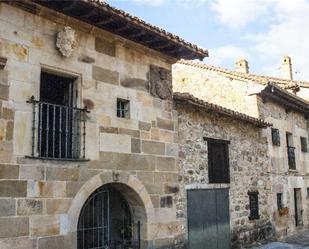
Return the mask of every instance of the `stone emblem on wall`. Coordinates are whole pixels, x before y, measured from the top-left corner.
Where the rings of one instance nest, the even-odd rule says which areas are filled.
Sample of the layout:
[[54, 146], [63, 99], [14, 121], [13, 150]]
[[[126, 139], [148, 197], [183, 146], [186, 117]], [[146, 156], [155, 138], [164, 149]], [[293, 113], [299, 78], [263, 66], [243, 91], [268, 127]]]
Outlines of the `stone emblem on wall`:
[[67, 26], [65, 26], [59, 33], [58, 31], [57, 37], [56, 46], [59, 50], [61, 54], [65, 57], [70, 57], [72, 54], [76, 46], [76, 39], [75, 32], [71, 27]]
[[172, 99], [172, 80], [171, 71], [164, 68], [151, 65], [150, 68], [150, 73], [149, 77], [150, 81], [150, 93], [154, 96], [158, 97], [162, 99]]

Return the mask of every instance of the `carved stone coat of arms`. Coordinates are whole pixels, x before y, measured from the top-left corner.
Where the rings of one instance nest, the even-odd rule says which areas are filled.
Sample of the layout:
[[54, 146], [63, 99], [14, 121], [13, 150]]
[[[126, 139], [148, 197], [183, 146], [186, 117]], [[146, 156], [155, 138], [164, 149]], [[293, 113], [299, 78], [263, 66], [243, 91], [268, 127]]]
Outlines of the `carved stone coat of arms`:
[[150, 83], [150, 93], [154, 96], [158, 97], [162, 99], [172, 99], [172, 80], [171, 71], [164, 68], [159, 67], [152, 65], [150, 67], [150, 77], [149, 75]]
[[56, 47], [58, 48], [61, 54], [65, 57], [70, 57], [72, 54], [76, 45], [76, 39], [75, 32], [71, 27], [67, 26], [62, 29], [57, 35]]

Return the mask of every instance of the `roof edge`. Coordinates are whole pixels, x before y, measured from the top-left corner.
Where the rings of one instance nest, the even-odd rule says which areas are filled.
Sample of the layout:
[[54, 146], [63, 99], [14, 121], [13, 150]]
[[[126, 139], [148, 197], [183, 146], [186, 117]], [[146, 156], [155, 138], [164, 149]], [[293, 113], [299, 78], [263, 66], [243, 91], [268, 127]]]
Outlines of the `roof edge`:
[[244, 122], [249, 123], [260, 128], [266, 128], [272, 126], [272, 124], [267, 122], [262, 119], [255, 118], [250, 116], [221, 106], [204, 101], [195, 97], [191, 94], [186, 92], [187, 93], [174, 92], [173, 95], [173, 99], [177, 101], [183, 101], [191, 105], [208, 110], [215, 111], [220, 114], [223, 115], [230, 117], [235, 118]]
[[257, 75], [256, 74], [239, 72], [233, 70], [211, 65], [205, 64], [204, 63], [192, 60], [181, 59], [176, 63], [180, 64], [194, 67], [206, 70], [213, 71], [229, 75], [230, 76], [239, 79], [249, 80], [254, 81], [261, 84], [266, 85], [270, 82], [272, 82], [276, 84], [285, 85], [284, 89], [291, 89], [293, 90], [298, 88], [296, 87], [300, 87], [309, 88], [309, 82], [306, 81], [290, 80], [271, 76]]
[[[34, 3], [38, 5], [74, 18], [103, 30], [105, 30], [154, 50], [178, 60], [182, 58], [189, 59], [197, 59], [201, 60], [206, 57], [208, 57], [208, 50], [201, 48], [196, 45], [186, 41], [178, 36], [171, 33], [163, 29], [144, 21], [139, 18], [117, 8], [113, 7], [107, 3], [101, 0], [68, 0], [64, 1], [50, 0], [20, 0], [26, 3]], [[16, 3], [14, 0], [4, 0], [7, 2]]]
[[305, 114], [305, 116], [309, 116], [309, 102], [289, 92], [285, 89], [282, 88], [276, 84], [271, 82], [269, 82], [265, 88], [258, 94], [267, 101], [268, 98], [271, 99], [275, 102], [279, 102], [279, 104], [283, 105], [286, 109], [291, 110], [292, 110]]

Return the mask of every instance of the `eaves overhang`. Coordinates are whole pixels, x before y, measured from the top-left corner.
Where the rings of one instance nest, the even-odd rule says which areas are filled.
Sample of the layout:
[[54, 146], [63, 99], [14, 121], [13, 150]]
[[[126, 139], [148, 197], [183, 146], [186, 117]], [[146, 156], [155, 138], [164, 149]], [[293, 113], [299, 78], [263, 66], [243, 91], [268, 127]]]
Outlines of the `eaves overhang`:
[[[206, 57], [208, 57], [208, 51], [188, 42], [177, 36], [127, 13], [111, 6], [104, 1], [100, 0], [27, 0], [29, 1], [61, 13], [87, 23], [96, 27], [110, 32], [132, 41], [176, 59], [189, 59], [187, 60], [197, 59], [201, 60]], [[12, 0], [7, 0], [7, 2], [16, 2]]]
[[285, 108], [287, 112], [290, 111], [295, 111], [304, 114], [305, 118], [309, 118], [309, 103], [305, 100], [295, 95], [280, 87], [273, 83], [269, 82], [268, 84], [259, 94], [262, 98], [265, 103], [269, 100], [279, 104]]

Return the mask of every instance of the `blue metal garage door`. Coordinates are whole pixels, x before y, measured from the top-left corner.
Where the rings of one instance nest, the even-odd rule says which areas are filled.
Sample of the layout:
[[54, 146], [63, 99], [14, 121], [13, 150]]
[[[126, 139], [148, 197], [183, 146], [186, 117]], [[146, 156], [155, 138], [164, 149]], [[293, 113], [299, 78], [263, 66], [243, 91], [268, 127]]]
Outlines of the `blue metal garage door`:
[[189, 242], [189, 249], [230, 249], [230, 233], [229, 210], [229, 189], [198, 189], [196, 190], [188, 190], [187, 194], [188, 200], [188, 220]]

